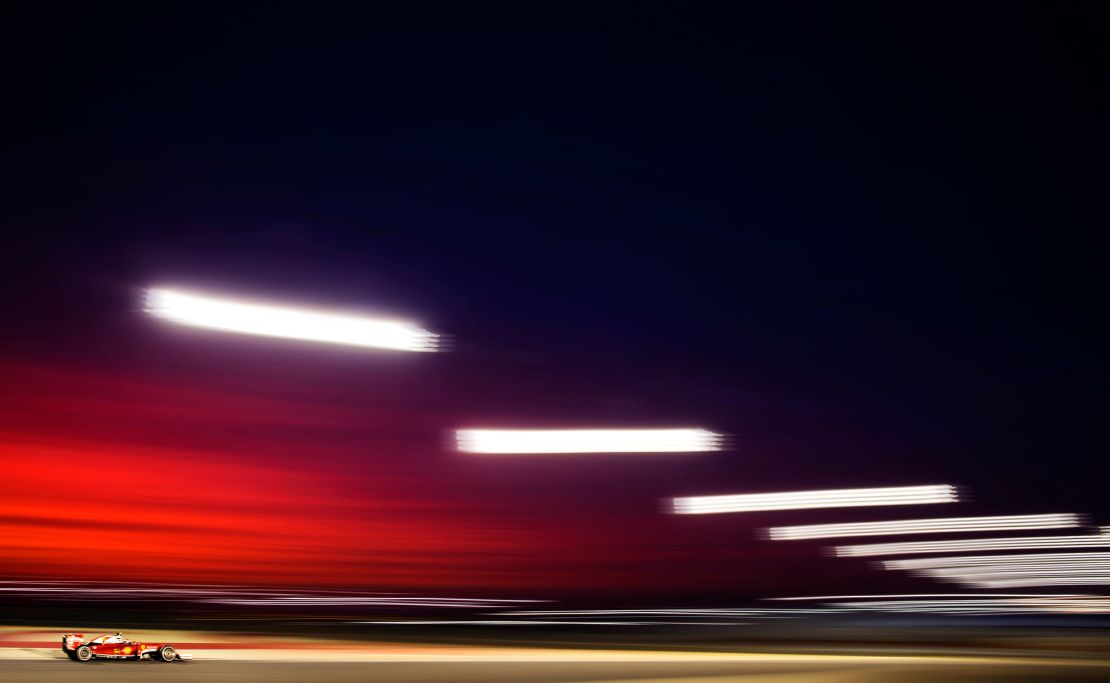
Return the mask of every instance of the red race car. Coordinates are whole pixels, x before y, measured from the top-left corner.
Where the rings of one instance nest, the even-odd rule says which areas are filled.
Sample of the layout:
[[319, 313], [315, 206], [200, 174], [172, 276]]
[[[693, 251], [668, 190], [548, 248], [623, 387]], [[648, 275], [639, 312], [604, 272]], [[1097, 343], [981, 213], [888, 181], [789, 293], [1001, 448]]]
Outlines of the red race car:
[[85, 662], [95, 659], [155, 659], [165, 662], [190, 659], [190, 655], [179, 654], [171, 644], [144, 643], [127, 639], [120, 632], [113, 635], [102, 635], [88, 640], [84, 639], [84, 634], [68, 633], [62, 637], [62, 650], [71, 660]]

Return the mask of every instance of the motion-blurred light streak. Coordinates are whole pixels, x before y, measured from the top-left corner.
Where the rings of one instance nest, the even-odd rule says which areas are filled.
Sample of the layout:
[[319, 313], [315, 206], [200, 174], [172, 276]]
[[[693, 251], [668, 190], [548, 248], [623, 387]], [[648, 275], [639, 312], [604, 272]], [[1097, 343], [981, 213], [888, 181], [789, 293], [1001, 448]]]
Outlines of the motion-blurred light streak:
[[456, 431], [457, 448], [460, 452], [493, 454], [564, 453], [637, 453], [660, 452], [693, 452], [716, 451], [721, 449], [721, 435], [704, 429], [682, 428], [678, 429], [571, 429], [537, 430], [464, 429]]
[[985, 531], [1022, 530], [1074, 527], [1081, 523], [1078, 515], [1067, 513], [1030, 515], [926, 519], [854, 523], [806, 525], [774, 527], [767, 530], [771, 540], [800, 540], [842, 537], [947, 533], [959, 533]]
[[697, 617], [709, 618], [745, 616], [751, 617], [786, 616], [806, 614], [822, 613], [826, 610], [814, 609], [782, 608], [658, 608], [656, 609], [608, 609], [586, 610], [512, 610], [494, 613], [499, 616], [604, 616], [647, 617], [670, 616]]
[[[645, 626], [674, 624], [678, 622], [640, 621], [572, 621], [550, 620], [410, 620], [372, 621], [353, 621], [347, 623], [365, 625], [378, 625], [397, 626], [401, 625], [416, 626], [471, 625], [481, 626], [565, 626], [569, 625], [580, 626]], [[746, 625], [742, 622], [734, 622], [727, 625]]]
[[770, 598], [764, 600], [777, 601], [812, 601], [816, 602], [863, 599], [889, 600], [893, 599], [948, 598], [962, 598], [975, 597], [982, 598], [1043, 597], [1047, 598], [1070, 597], [1076, 597], [1071, 594], [1057, 594], [1035, 595], [1020, 593], [922, 593], [918, 594], [863, 594], [841, 595], [799, 596]]
[[914, 570], [949, 567], [999, 566], [1004, 565], [1039, 566], [1051, 566], [1063, 564], [1110, 562], [1110, 552], [1077, 552], [1075, 553], [1043, 553], [1004, 555], [979, 555], [918, 558], [880, 561], [881, 567], [890, 570]]
[[974, 585], [985, 588], [1016, 588], [1046, 586], [1085, 586], [1110, 585], [1110, 571], [1101, 575], [1063, 576], [1034, 576], [1010, 579], [988, 580], [970, 582]]
[[1024, 537], [912, 542], [905, 542], [839, 546], [835, 548], [835, 555], [842, 557], [959, 552], [967, 552], [1001, 550], [1016, 550], [1036, 548], [1063, 548], [1110, 547], [1110, 538], [1099, 535], [1084, 535], [1086, 536]]
[[1051, 569], [1033, 568], [983, 568], [976, 570], [966, 568], [956, 569], [941, 569], [919, 570], [919, 574], [944, 581], [965, 583], [972, 585], [981, 585], [998, 581], [1022, 581], [1035, 579], [1101, 577], [1110, 576], [1110, 565]]
[[1078, 585], [1089, 586], [1110, 584], [1110, 572], [1104, 572], [1100, 574], [1080, 574], [1072, 576], [1039, 575], [1001, 577], [1003, 579], [987, 579], [962, 582], [966, 585], [980, 587], [984, 589], [1023, 589], [1045, 585]]
[[805, 601], [820, 602], [833, 611], [968, 614], [1088, 613], [1095, 614], [1110, 613], [1110, 597], [1102, 595], [1067, 593], [996, 593], [935, 593], [913, 594], [828, 595], [775, 598], [769, 600]]
[[672, 502], [674, 514], [704, 514], [796, 509], [804, 509], [949, 503], [959, 501], [956, 487], [949, 485], [926, 485], [922, 486], [805, 491], [774, 493], [703, 496], [675, 498]]
[[154, 316], [182, 324], [235, 333], [395, 350], [424, 352], [437, 351], [438, 336], [410, 322], [327, 313], [268, 304], [251, 303], [163, 288], [151, 288], [146, 293], [145, 310]]
[[921, 613], [971, 614], [1058, 613], [1110, 613], [1110, 600], [1102, 596], [1061, 595], [1057, 596], [1034, 596], [1005, 599], [904, 600], [877, 600], [838, 602], [833, 604], [838, 607], [866, 611]]
[[968, 589], [999, 590], [1047, 586], [1084, 586], [1105, 585], [1110, 583], [1110, 566], [1091, 566], [1089, 567], [1053, 569], [1027, 568], [1000, 568], [995, 571], [983, 567], [984, 571], [964, 571], [937, 569], [913, 571], [914, 575], [926, 577], [943, 582], [959, 584]]
[[1035, 575], [1077, 575], [1091, 573], [1105, 573], [1110, 570], [1110, 563], [1104, 562], [1078, 563], [1054, 566], [1013, 564], [1009, 565], [989, 565], [970, 567], [947, 567], [919, 570], [913, 570], [927, 576], [959, 577], [993, 577], [1004, 578], [1008, 576], [1022, 575], [1026, 576]]

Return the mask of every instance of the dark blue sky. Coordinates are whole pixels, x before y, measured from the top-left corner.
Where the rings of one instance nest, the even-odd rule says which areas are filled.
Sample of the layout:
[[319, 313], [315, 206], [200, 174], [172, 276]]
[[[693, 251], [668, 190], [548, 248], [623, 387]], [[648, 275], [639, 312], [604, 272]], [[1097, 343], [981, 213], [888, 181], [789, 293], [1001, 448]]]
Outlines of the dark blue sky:
[[[55, 366], [161, 382], [206, 376], [246, 387], [281, 366], [290, 387], [341, 373], [370, 411], [397, 398], [421, 425], [408, 448], [427, 449], [437, 430], [475, 422], [522, 424], [703, 424], [732, 434], [735, 450], [692, 467], [605, 461], [593, 481], [544, 463], [542, 477], [569, 500], [590, 500], [619, 485], [642, 496], [949, 482], [968, 487], [976, 499], [960, 513], [1089, 512], [1110, 520], [1102, 484], [1107, 394], [1105, 307], [1108, 11], [1097, 3], [905, 3], [739, 3], [431, 4], [388, 10], [309, 4], [76, 7], [12, 17], [7, 95], [4, 312], [10, 323], [0, 345], [9, 367]], [[453, 337], [454, 352], [432, 364], [370, 362], [345, 352], [308, 358], [286, 347], [255, 352], [159, 336], [137, 313], [137, 291], [151, 283], [180, 283], [289, 300], [401, 312]], [[513, 462], [510, 473], [463, 469], [456, 475], [481, 488], [538, 475]], [[723, 535], [736, 519], [705, 521]], [[659, 533], [685, 534], [667, 519]], [[858, 567], [842, 586], [868, 578]]]

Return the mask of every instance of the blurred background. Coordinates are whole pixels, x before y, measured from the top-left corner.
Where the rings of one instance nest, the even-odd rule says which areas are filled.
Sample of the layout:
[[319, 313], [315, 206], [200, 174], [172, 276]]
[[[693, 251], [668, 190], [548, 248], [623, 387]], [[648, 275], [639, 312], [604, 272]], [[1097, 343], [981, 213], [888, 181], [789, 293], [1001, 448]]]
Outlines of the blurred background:
[[[393, 657], [400, 642], [463, 648], [480, 647], [702, 652], [984, 653], [1101, 657], [1110, 595], [1110, 504], [1105, 492], [1107, 382], [1105, 308], [1108, 5], [1101, 3], [436, 3], [380, 7], [287, 3], [63, 5], [5, 10], [4, 241], [0, 316], [0, 663], [17, 677], [73, 675], [56, 642], [63, 631], [165, 630], [200, 652], [295, 651], [337, 642]], [[586, 680], [538, 665], [474, 678]], [[1042, 679], [1106, 675], [1090, 665]], [[813, 525], [893, 523], [886, 527], [817, 528]], [[705, 497], [800, 493], [786, 499]]]

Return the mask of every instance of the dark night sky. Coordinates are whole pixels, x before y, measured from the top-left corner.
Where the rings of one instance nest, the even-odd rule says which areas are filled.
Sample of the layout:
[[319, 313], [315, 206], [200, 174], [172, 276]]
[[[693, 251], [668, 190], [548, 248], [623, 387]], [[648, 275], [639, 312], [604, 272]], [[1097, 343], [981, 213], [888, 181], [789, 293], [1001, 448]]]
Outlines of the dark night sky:
[[[53, 6], [7, 23], [3, 295], [0, 299], [0, 462], [17, 475], [1, 486], [0, 561], [19, 574], [83, 576], [108, 568], [138, 577], [174, 577], [570, 593], [627, 590], [644, 597], [936, 587], [819, 556], [818, 546], [760, 542], [753, 531], [769, 523], [1078, 511], [1110, 524], [1103, 480], [1108, 389], [1105, 321], [1110, 12], [1106, 3], [944, 3], [733, 3], [422, 5], [383, 11], [322, 4]], [[139, 312], [142, 287], [169, 283], [326, 306], [402, 313], [452, 337], [452, 353], [416, 357], [230, 337], [160, 326]], [[732, 451], [700, 455], [474, 460], [443, 448], [451, 428], [479, 425], [702, 425], [731, 434]], [[659, 500], [674, 495], [951, 482], [968, 488], [972, 503], [928, 509], [684, 518], [659, 515]], [[33, 542], [43, 524], [78, 532], [96, 515], [141, 516], [188, 537], [179, 550], [137, 565], [127, 544], [76, 547], [67, 532]], [[147, 476], [86, 486], [65, 474], [83, 458], [160, 464], [205, 491], [182, 499], [142, 488]], [[254, 544], [205, 538], [293, 526], [292, 532]], [[302, 514], [336, 532], [316, 539]]]

